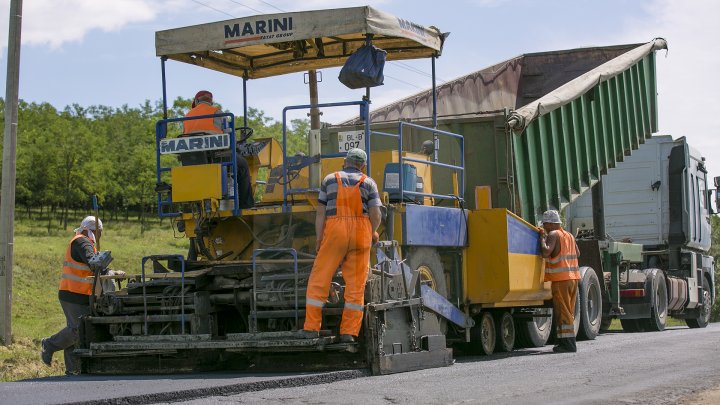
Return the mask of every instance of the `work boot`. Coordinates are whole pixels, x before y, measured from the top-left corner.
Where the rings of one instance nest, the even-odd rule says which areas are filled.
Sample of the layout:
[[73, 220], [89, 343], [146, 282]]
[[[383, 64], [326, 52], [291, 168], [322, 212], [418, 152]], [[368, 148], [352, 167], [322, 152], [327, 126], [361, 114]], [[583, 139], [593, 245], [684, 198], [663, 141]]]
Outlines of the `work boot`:
[[559, 344], [553, 347], [553, 352], [558, 353], [574, 353], [577, 351], [576, 346], [575, 338], [562, 338], [557, 340]]
[[47, 348], [46, 339], [47, 338], [43, 338], [41, 341], [41, 359], [47, 366], [51, 366], [53, 353]]
[[304, 339], [315, 339], [319, 338], [319, 333], [318, 331], [304, 330], [305, 329], [297, 331], [297, 338]]
[[341, 334], [338, 341], [340, 343], [351, 344], [356, 342], [356, 340], [354, 336], [347, 334]]

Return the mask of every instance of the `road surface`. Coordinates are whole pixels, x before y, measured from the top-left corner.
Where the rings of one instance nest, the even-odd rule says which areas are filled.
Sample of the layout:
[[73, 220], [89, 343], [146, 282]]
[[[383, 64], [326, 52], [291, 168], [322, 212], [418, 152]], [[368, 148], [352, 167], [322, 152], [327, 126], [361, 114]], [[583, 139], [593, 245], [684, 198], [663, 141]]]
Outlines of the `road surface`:
[[631, 334], [619, 332], [604, 334], [593, 341], [579, 342], [577, 354], [553, 354], [550, 346], [485, 357], [460, 357], [452, 367], [441, 368], [372, 378], [362, 371], [284, 375], [211, 374], [170, 377], [136, 376], [102, 377], [88, 376], [41, 379], [0, 385], [0, 403], [27, 404], [52, 403], [165, 403], [208, 404], [250, 403], [315, 404], [358, 403], [368, 404], [455, 403], [522, 404], [528, 403], [577, 404], [646, 404], [703, 403], [696, 398], [719, 398], [712, 390], [720, 386], [720, 324], [713, 324], [704, 329], [671, 328], [663, 332]]

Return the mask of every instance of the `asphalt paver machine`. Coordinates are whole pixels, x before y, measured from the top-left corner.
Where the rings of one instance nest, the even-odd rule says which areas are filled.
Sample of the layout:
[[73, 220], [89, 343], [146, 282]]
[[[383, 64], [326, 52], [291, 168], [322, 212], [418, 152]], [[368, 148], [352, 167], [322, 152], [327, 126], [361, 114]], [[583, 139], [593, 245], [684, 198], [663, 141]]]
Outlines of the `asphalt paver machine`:
[[[368, 7], [348, 8], [254, 16], [156, 32], [156, 53], [161, 59], [165, 118], [156, 125], [158, 214], [171, 219], [174, 228], [189, 241], [188, 255], [156, 254], [143, 258], [140, 274], [131, 275], [125, 288], [100, 294], [90, 316], [84, 318], [78, 351], [85, 373], [154, 372], [179, 372], [221, 368], [322, 369], [337, 367], [369, 367], [375, 375], [450, 365], [454, 362], [444, 334], [450, 324], [457, 328], [469, 328], [474, 321], [445, 298], [445, 280], [435, 246], [460, 249], [466, 244], [466, 217], [462, 205], [463, 161], [443, 162], [438, 160], [439, 137], [451, 141], [459, 156], [463, 156], [463, 139], [459, 134], [402, 122], [394, 133], [369, 130], [369, 87], [361, 100], [319, 104], [311, 86], [311, 103], [283, 108], [283, 139], [253, 137], [248, 124], [247, 82], [252, 79], [309, 71], [312, 83], [316, 69], [342, 66], [357, 49], [369, 43], [385, 51], [389, 61], [430, 57], [435, 89], [435, 61], [448, 34]], [[369, 152], [367, 172], [377, 180], [386, 205], [382, 236], [375, 248], [365, 294], [365, 316], [360, 338], [356, 343], [340, 343], [337, 337], [343, 302], [343, 278], [336, 273], [323, 314], [323, 330], [317, 339], [299, 339], [297, 332], [303, 325], [307, 281], [315, 258], [315, 218], [320, 178], [342, 168], [343, 158], [350, 147], [360, 147]], [[245, 110], [241, 118], [225, 112], [191, 119], [222, 117], [226, 128], [224, 133], [182, 137], [176, 126], [189, 118], [167, 116], [166, 63], [173, 60], [241, 77]], [[318, 110], [350, 107], [364, 121], [352, 130], [337, 134], [339, 141], [334, 151], [323, 145]], [[305, 153], [288, 155], [288, 115], [295, 111], [310, 111], [312, 124]], [[256, 206], [242, 210], [237, 191], [238, 154], [247, 159]], [[432, 170], [451, 172], [456, 192], [446, 195], [432, 193]], [[403, 151], [403, 132], [411, 130], [432, 139], [421, 152]], [[381, 150], [371, 145], [379, 137], [395, 139], [393, 147]], [[412, 246], [399, 246], [394, 235], [411, 233]], [[436, 204], [440, 200], [452, 202], [450, 207]]]

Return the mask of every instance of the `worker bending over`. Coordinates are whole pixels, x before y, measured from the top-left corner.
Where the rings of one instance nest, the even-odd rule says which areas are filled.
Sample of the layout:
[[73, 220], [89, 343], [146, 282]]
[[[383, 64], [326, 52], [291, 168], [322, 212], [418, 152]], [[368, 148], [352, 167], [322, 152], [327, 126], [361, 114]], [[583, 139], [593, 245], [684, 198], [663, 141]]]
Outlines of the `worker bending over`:
[[552, 299], [558, 344], [553, 348], [553, 352], [576, 352], [576, 340], [574, 326], [574, 314], [576, 302], [578, 282], [580, 276], [578, 264], [579, 250], [573, 235], [563, 229], [558, 211], [550, 210], [543, 213], [541, 238], [540, 242], [542, 254], [545, 259], [545, 281], [551, 281]]
[[91, 314], [89, 298], [93, 293], [93, 282], [91, 277], [94, 273], [89, 264], [91, 258], [97, 253], [96, 242], [101, 236], [103, 228], [101, 221], [92, 216], [89, 216], [82, 220], [79, 228], [75, 229], [75, 235], [71, 240], [66, 250], [63, 265], [58, 297], [66, 319], [66, 327], [52, 336], [41, 340], [41, 360], [50, 367], [54, 351], [64, 350], [66, 374], [70, 375], [80, 373], [80, 367], [72, 353], [79, 339], [78, 330], [80, 317]]
[[371, 245], [378, 240], [377, 229], [381, 220], [381, 203], [376, 182], [364, 174], [367, 158], [365, 151], [356, 148], [348, 151], [343, 170], [329, 175], [322, 182], [319, 197], [315, 225], [316, 229], [318, 253], [308, 281], [306, 300], [306, 315], [304, 328], [299, 335], [304, 338], [315, 338], [319, 336], [322, 320], [322, 309], [328, 297], [332, 278], [340, 265], [345, 283], [344, 299], [345, 303], [340, 328], [340, 343], [353, 343], [359, 334], [363, 317], [365, 284], [368, 276]]

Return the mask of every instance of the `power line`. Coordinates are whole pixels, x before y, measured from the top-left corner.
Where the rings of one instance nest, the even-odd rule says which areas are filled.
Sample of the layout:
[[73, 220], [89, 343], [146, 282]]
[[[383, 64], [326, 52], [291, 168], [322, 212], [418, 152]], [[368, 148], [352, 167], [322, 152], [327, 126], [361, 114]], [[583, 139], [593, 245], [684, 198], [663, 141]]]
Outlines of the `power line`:
[[237, 18], [237, 17], [228, 13], [224, 11], [211, 6], [207, 4], [201, 2], [197, 0], [192, 0], [193, 2], [206, 7], [213, 10], [224, 14], [229, 16], [233, 18]]
[[261, 14], [265, 13], [257, 9], [251, 7], [247, 5], [234, 0], [228, 0], [234, 3], [244, 7]]
[[[395, 66], [402, 68], [420, 75], [430, 78], [432, 78], [432, 75], [426, 72], [412, 66], [408, 64], [398, 61], [392, 61]], [[436, 79], [441, 82], [446, 82], [446, 80], [439, 78], [436, 75]]]
[[283, 12], [287, 12], [288, 11], [279, 8], [272, 4], [268, 2], [263, 0], [258, 0], [261, 2], [279, 11]]
[[384, 77], [389, 78], [394, 80], [405, 84], [416, 88], [420, 89], [422, 88], [418, 86], [409, 82], [399, 79], [395, 77], [384, 74]]

